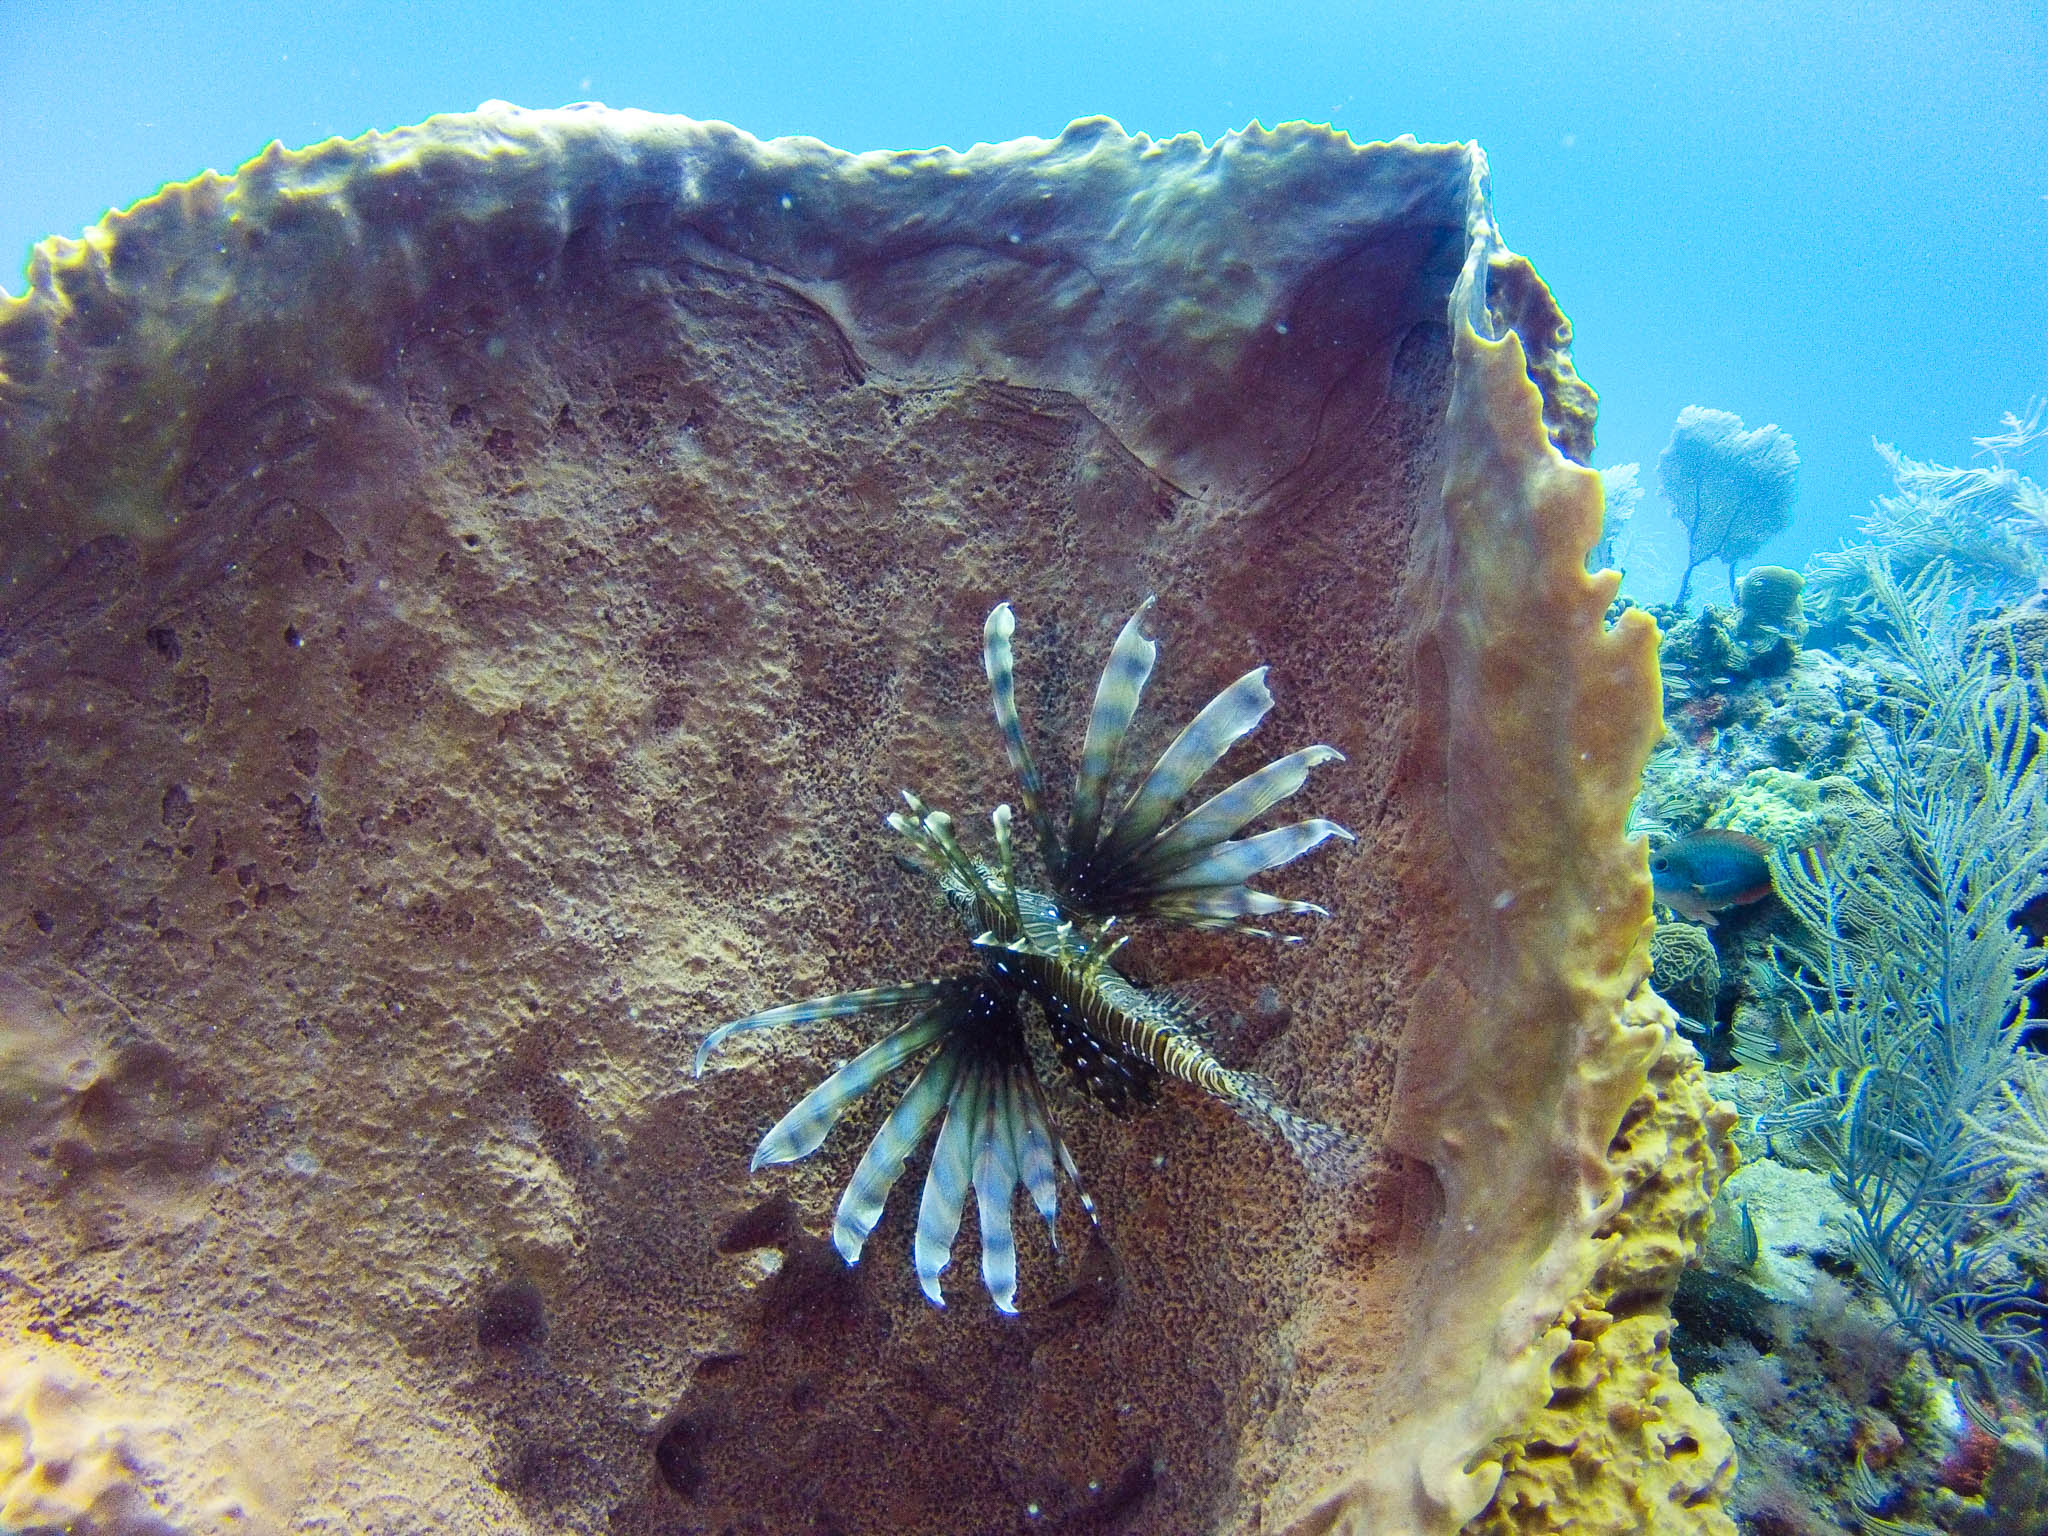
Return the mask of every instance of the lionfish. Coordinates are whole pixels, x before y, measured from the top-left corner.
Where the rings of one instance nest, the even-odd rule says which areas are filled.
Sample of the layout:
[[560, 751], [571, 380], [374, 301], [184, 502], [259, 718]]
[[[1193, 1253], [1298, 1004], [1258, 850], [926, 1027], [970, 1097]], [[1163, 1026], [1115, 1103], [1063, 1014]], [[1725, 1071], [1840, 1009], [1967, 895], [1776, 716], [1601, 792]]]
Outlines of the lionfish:
[[939, 1122], [920, 1203], [912, 1256], [923, 1291], [937, 1305], [970, 1188], [977, 1206], [984, 1283], [998, 1310], [1016, 1312], [1016, 1257], [1011, 1208], [1021, 1184], [1057, 1244], [1058, 1172], [1064, 1172], [1092, 1224], [1100, 1220], [1060, 1132], [1035, 1059], [1026, 1012], [1036, 1015], [1065, 1069], [1084, 1093], [1116, 1113], [1153, 1100], [1161, 1076], [1188, 1082], [1279, 1137], [1311, 1168], [1341, 1163], [1349, 1138], [1284, 1106], [1261, 1076], [1224, 1066], [1206, 1047], [1207, 1021], [1183, 998], [1129, 981], [1111, 962], [1128, 936], [1118, 925], [1145, 919], [1298, 942], [1247, 921], [1279, 914], [1328, 916], [1324, 908], [1250, 889], [1246, 882], [1350, 831], [1317, 817], [1238, 839], [1233, 835], [1301, 788], [1313, 767], [1342, 757], [1328, 745], [1312, 745], [1263, 766], [1176, 817], [1175, 810], [1232, 745], [1258, 725], [1273, 703], [1260, 666], [1222, 690], [1180, 733], [1112, 815], [1104, 815], [1123, 746], [1157, 653], [1141, 626], [1154, 603], [1149, 596], [1118, 634], [1095, 695], [1064, 832], [1056, 826], [1016, 708], [1009, 604], [999, 604], [985, 621], [983, 654], [999, 727], [1052, 893], [1019, 885], [1011, 806], [994, 808], [992, 862], [964, 849], [949, 815], [903, 790], [905, 809], [886, 818], [971, 935], [980, 967], [964, 974], [834, 994], [753, 1014], [717, 1027], [697, 1049], [695, 1072], [730, 1035], [902, 1008], [916, 1013], [821, 1081], [765, 1133], [750, 1168], [800, 1160], [816, 1150], [847, 1109], [901, 1068], [921, 1064], [865, 1151], [838, 1202], [832, 1240], [847, 1264], [856, 1263], [910, 1157]]

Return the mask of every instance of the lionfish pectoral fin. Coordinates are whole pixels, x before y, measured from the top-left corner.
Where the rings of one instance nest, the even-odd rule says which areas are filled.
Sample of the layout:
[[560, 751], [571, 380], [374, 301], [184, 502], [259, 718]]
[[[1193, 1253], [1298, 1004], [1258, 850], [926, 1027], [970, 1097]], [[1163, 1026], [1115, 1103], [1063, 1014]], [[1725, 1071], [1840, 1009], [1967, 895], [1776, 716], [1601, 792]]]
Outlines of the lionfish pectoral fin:
[[1239, 885], [1163, 893], [1145, 903], [1141, 914], [1193, 927], [1223, 930], [1288, 942], [1301, 942], [1298, 936], [1281, 934], [1242, 923], [1243, 918], [1286, 914], [1328, 917], [1328, 910], [1312, 902], [1278, 897]]
[[1355, 842], [1355, 835], [1337, 823], [1323, 818], [1311, 818], [1244, 839], [1217, 844], [1198, 859], [1156, 880], [1154, 889], [1163, 892], [1211, 887], [1242, 886], [1244, 882], [1265, 871], [1285, 865], [1332, 837]]
[[701, 1077], [710, 1054], [732, 1034], [759, 1029], [805, 1024], [869, 1011], [934, 1001], [944, 996], [953, 983], [943, 977], [914, 983], [890, 985], [827, 995], [771, 1009], [728, 1022], [709, 1033], [697, 1048], [693, 1075]]
[[1167, 874], [1203, 856], [1284, 799], [1301, 790], [1314, 766], [1343, 759], [1341, 752], [1320, 743], [1280, 758], [1227, 787], [1163, 830], [1132, 854], [1132, 865], [1156, 876]]
[[948, 1044], [928, 1061], [870, 1143], [838, 1203], [833, 1234], [834, 1245], [848, 1264], [858, 1263], [865, 1241], [881, 1218], [888, 1194], [901, 1175], [906, 1162], [946, 1104], [963, 1059], [959, 1047]]
[[913, 1249], [914, 1266], [925, 1295], [934, 1305], [945, 1306], [939, 1276], [950, 1263], [952, 1247], [960, 1226], [966, 1193], [972, 1185], [978, 1124], [987, 1086], [987, 1069], [983, 1063], [971, 1061], [963, 1065], [955, 1079], [943, 1123], [932, 1152], [923, 1188]]
[[1057, 1249], [1058, 1188], [1054, 1149], [1054, 1132], [1042, 1111], [1028, 1067], [1014, 1067], [1006, 1075], [1006, 1093], [1010, 1105], [1015, 1167], [1036, 1209], [1044, 1221], [1053, 1247]]
[[1157, 645], [1142, 633], [1142, 624], [1156, 601], [1149, 595], [1121, 629], [1099, 680], [1083, 744], [1070, 813], [1067, 844], [1071, 857], [1086, 858], [1097, 846], [1102, 808], [1125, 738], [1156, 659]]
[[984, 1104], [973, 1178], [981, 1240], [983, 1281], [997, 1309], [1006, 1313], [1016, 1312], [1017, 1257], [1012, 1226], [1012, 1208], [1019, 1178], [1014, 1117], [1014, 1101], [1010, 1093], [1010, 1074], [1006, 1068], [992, 1070]]
[[[1039, 1130], [1049, 1144], [1049, 1148], [1068, 1178], [1092, 1226], [1100, 1228], [1100, 1219], [1096, 1207], [1081, 1178], [1079, 1168], [1058, 1129], [1044, 1090], [1035, 1073], [1026, 1069], [1022, 1076], [1022, 1082]], [[1040, 1204], [1039, 1208], [1043, 1214], [1047, 1206]], [[1056, 1199], [1052, 1205], [1056, 1215]]]
[[951, 1016], [945, 1008], [931, 1009], [867, 1048], [812, 1089], [769, 1130], [758, 1145], [749, 1170], [754, 1172], [767, 1165], [796, 1161], [815, 1151], [847, 1108], [878, 1085], [890, 1073], [939, 1039], [950, 1026]]

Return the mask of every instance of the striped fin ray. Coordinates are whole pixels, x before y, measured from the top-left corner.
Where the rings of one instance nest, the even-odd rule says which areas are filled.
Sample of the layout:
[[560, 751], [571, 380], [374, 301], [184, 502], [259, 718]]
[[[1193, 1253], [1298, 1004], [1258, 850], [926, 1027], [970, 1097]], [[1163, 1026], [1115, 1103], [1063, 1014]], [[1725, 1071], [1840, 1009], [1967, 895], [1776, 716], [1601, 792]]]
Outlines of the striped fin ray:
[[950, 1263], [952, 1247], [958, 1233], [966, 1195], [972, 1185], [981, 1115], [988, 1093], [988, 1063], [971, 1060], [962, 1066], [950, 1094], [946, 1115], [931, 1156], [921, 1198], [913, 1250], [914, 1264], [923, 1292], [936, 1306], [945, 1306], [939, 1276]]
[[1280, 897], [1241, 886], [1229, 887], [1209, 887], [1165, 893], [1146, 899], [1134, 915], [1149, 916], [1195, 928], [1226, 929], [1289, 943], [1302, 942], [1299, 935], [1281, 934], [1244, 924], [1241, 918], [1291, 914], [1328, 917], [1328, 910], [1314, 903]]
[[[941, 851], [946, 861], [969, 891], [993, 913], [1001, 915], [1010, 929], [1014, 930], [1020, 921], [1013, 889], [1007, 882], [991, 883], [988, 872], [961, 847], [954, 835], [952, 817], [941, 811], [932, 811], [924, 815], [922, 824], [925, 834]], [[999, 844], [1007, 861], [1010, 855], [1008, 831], [1009, 814], [1007, 806], [1001, 806], [994, 818]]]
[[1057, 864], [1058, 837], [1044, 802], [1043, 782], [1026, 744], [1015, 700], [1014, 663], [1010, 641], [1015, 629], [1015, 617], [1007, 601], [992, 609], [984, 627], [984, 664], [992, 693], [995, 716], [1009, 760], [1019, 782], [1022, 803], [1035, 828], [1042, 854], [1049, 868]]
[[[1100, 1228], [1100, 1221], [1096, 1206], [1083, 1184], [1077, 1164], [1059, 1132], [1043, 1087], [1036, 1074], [1027, 1067], [1018, 1070], [1015, 1076], [1020, 1089], [1020, 1111], [1029, 1122], [1035, 1122], [1036, 1132], [1046, 1142], [1071, 1183], [1091, 1225]], [[1038, 1199], [1038, 1192], [1034, 1188], [1034, 1202], [1050, 1224], [1057, 1210], [1056, 1191], [1048, 1214], [1047, 1203]]]
[[948, 1102], [966, 1054], [958, 1040], [948, 1042], [920, 1072], [870, 1143], [838, 1203], [833, 1234], [834, 1245], [848, 1264], [857, 1264], [866, 1240], [880, 1219], [889, 1193], [902, 1174], [906, 1162]]
[[1101, 815], [1110, 783], [1127, 732], [1156, 659], [1157, 645], [1142, 633], [1142, 624], [1156, 601], [1149, 595], [1121, 629], [1099, 681], [1083, 743], [1070, 814], [1067, 843], [1070, 858], [1086, 860], [1097, 846]]
[[952, 819], [946, 812], [928, 809], [919, 797], [907, 789], [899, 791], [913, 815], [890, 813], [886, 820], [893, 829], [913, 843], [939, 874], [942, 889], [956, 890], [967, 898], [982, 925], [1007, 933], [1019, 932], [1022, 923], [1014, 881], [1014, 848], [1010, 832], [1011, 814], [1009, 805], [998, 805], [992, 816], [1001, 869], [993, 872], [966, 852], [958, 842]]
[[1034, 1093], [1035, 1081], [1028, 1067], [1014, 1067], [1006, 1073], [1005, 1092], [1010, 1104], [1017, 1171], [1036, 1209], [1045, 1222], [1051, 1242], [1057, 1248], [1058, 1189], [1054, 1153], [1054, 1132]]
[[1304, 787], [1309, 771], [1323, 763], [1344, 760], [1340, 751], [1320, 743], [1280, 758], [1229, 786], [1165, 829], [1132, 855], [1132, 864], [1150, 874], [1165, 874], [1207, 853], [1214, 846]]
[[973, 1178], [982, 1251], [982, 1274], [985, 1286], [999, 1311], [1016, 1312], [1017, 1257], [1012, 1227], [1012, 1209], [1019, 1178], [1016, 1113], [1009, 1069], [1000, 1066], [990, 1069]]
[[871, 1045], [812, 1089], [766, 1133], [753, 1156], [750, 1172], [768, 1165], [796, 1161], [816, 1150], [847, 1108], [919, 1052], [936, 1042], [955, 1021], [953, 1009], [933, 1008]]
[[827, 995], [775, 1008], [728, 1022], [712, 1031], [697, 1048], [693, 1074], [701, 1077], [710, 1054], [732, 1034], [759, 1029], [805, 1024], [874, 1010], [939, 1001], [957, 986], [953, 980], [942, 978], [912, 983], [883, 986]]
[[1219, 843], [1198, 860], [1153, 882], [1153, 889], [1163, 892], [1212, 887], [1236, 887], [1263, 871], [1284, 865], [1332, 837], [1353, 841], [1354, 835], [1334, 821], [1313, 817], [1245, 839]]
[[1125, 805], [1104, 844], [1103, 853], [1111, 858], [1129, 853], [1156, 832], [1202, 776], [1242, 737], [1256, 727], [1274, 704], [1265, 680], [1267, 669], [1263, 665], [1245, 674], [1211, 700], [1171, 743]]

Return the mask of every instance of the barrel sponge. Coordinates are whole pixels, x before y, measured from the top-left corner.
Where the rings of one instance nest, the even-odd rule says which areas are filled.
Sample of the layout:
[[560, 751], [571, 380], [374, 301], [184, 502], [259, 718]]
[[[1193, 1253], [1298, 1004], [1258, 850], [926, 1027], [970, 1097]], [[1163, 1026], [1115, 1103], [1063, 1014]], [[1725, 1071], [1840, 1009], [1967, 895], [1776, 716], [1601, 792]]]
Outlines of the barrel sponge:
[[[1474, 145], [1364, 144], [1311, 124], [1154, 142], [1092, 118], [1047, 141], [867, 155], [644, 112], [484, 110], [257, 161], [164, 191], [33, 258], [27, 293], [0, 302], [0, 664], [30, 726], [7, 738], [16, 823], [0, 968], [69, 1023], [0, 1110], [45, 1142], [74, 1061], [124, 1063], [165, 1134], [56, 1148], [0, 1192], [27, 1288], [0, 1295], [7, 1329], [68, 1329], [103, 1381], [175, 1384], [193, 1471], [300, 1459], [264, 1502], [298, 1525], [506, 1530], [848, 1527], [933, 1536], [1009, 1523], [1326, 1536], [1448, 1536], [1488, 1507], [1599, 1321], [1647, 1372], [1680, 1239], [1603, 1285], [1645, 1217], [1633, 1115], [1669, 1055], [1669, 1014], [1646, 1000], [1652, 892], [1626, 816], [1661, 724], [1655, 626], [1583, 566], [1602, 524], [1592, 414], [1559, 305], [1493, 226], [1485, 158]], [[988, 806], [1012, 791], [971, 640], [998, 599], [1032, 616], [1040, 731], [1078, 740], [1087, 696], [1064, 684], [1146, 592], [1158, 592], [1161, 716], [1270, 661], [1286, 732], [1341, 748], [1317, 808], [1361, 831], [1358, 850], [1289, 886], [1334, 913], [1309, 945], [1212, 952], [1200, 936], [1157, 936], [1164, 959], [1212, 961], [1229, 996], [1284, 999], [1239, 1041], [1247, 1063], [1361, 1140], [1359, 1177], [1316, 1184], [1226, 1116], [1062, 1117], [1104, 1222], [1101, 1246], [1073, 1210], [1013, 1328], [963, 1306], [933, 1314], [904, 1265], [844, 1266], [829, 1247], [834, 1169], [748, 1174], [746, 1147], [850, 1042], [836, 1026], [771, 1043], [719, 1083], [689, 1080], [688, 1051], [718, 1020], [879, 967], [927, 966], [948, 922], [889, 865], [878, 820], [904, 785]], [[1715, 1115], [1679, 1071], [1661, 1105], [1709, 1138]], [[1664, 1171], [1707, 1188], [1707, 1154]]]
[[1466, 1536], [1531, 1536], [1535, 1533], [1576, 1532], [1592, 1536], [1632, 1536], [1645, 1532], [1732, 1536], [1735, 1526], [1720, 1506], [1736, 1472], [1733, 1445], [1725, 1429], [1678, 1378], [1669, 1353], [1669, 1303], [1682, 1269], [1700, 1251], [1715, 1194], [1736, 1163], [1728, 1134], [1737, 1115], [1712, 1097], [1696, 1051], [1677, 1034], [1667, 1006], [1645, 989], [1631, 1006], [1664, 1028], [1664, 1044], [1609, 1150], [1626, 1193], [1602, 1235], [1611, 1243], [1588, 1287], [1569, 1305], [1562, 1320], [1573, 1340], [1552, 1366], [1550, 1400], [1525, 1429], [1499, 1446], [1504, 1476], [1490, 1508], [1466, 1527]]
[[[1589, 1300], [1619, 1289], [1625, 1234], [1644, 1231], [1633, 1261], [1658, 1277], [1631, 1297], [1618, 1354], [1647, 1359], [1670, 1325], [1662, 1303], [1684, 1260], [1683, 1237], [1628, 1209], [1634, 1126], [1662, 1062], [1674, 1061], [1672, 1012], [1645, 988], [1652, 923], [1643, 845], [1624, 836], [1628, 807], [1660, 728], [1655, 624], [1635, 610], [1605, 622], [1619, 577], [1583, 570], [1602, 518], [1599, 476], [1569, 461], [1531, 378], [1521, 333], [1481, 334], [1482, 316], [1453, 302], [1455, 374], [1441, 520], [1433, 526], [1411, 605], [1421, 716], [1447, 790], [1440, 867], [1458, 902], [1457, 943], [1420, 987], [1403, 1042], [1388, 1141], [1432, 1169], [1444, 1211], [1421, 1265], [1425, 1288], [1400, 1366], [1412, 1393], [1410, 1413], [1334, 1486], [1301, 1531], [1358, 1533], [1437, 1530], [1478, 1517], [1495, 1497], [1522, 1430], [1556, 1398], [1553, 1370], [1577, 1370], [1587, 1335], [1601, 1330]], [[1699, 1138], [1699, 1166], [1673, 1172], [1681, 1224], [1710, 1201], [1729, 1122], [1699, 1091], [1696, 1063], [1690, 1091], [1667, 1097], [1673, 1137]], [[1670, 1528], [1687, 1530], [1716, 1504], [1722, 1479], [1709, 1477]], [[1699, 1413], [1701, 1444], [1718, 1448], [1705, 1415], [1666, 1393], [1673, 1415]], [[1469, 1437], [1487, 1423], [1492, 1453]]]

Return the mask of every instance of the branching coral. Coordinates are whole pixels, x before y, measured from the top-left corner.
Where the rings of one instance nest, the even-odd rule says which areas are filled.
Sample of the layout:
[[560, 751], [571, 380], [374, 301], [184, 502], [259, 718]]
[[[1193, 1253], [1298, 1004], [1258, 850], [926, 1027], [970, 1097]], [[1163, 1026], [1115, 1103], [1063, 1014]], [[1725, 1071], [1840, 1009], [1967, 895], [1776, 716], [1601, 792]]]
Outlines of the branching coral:
[[1806, 1056], [1792, 1103], [1762, 1128], [1797, 1138], [1826, 1169], [1853, 1213], [1855, 1261], [1907, 1332], [1945, 1361], [1967, 1365], [1990, 1399], [2036, 1337], [2021, 1315], [2039, 1304], [1995, 1274], [2002, 1247], [1995, 1220], [2009, 1197], [2001, 1148], [1980, 1128], [2020, 1072], [2022, 1038], [2032, 1022], [2026, 997], [2043, 959], [2008, 917], [2043, 890], [2048, 847], [2048, 776], [2041, 772], [2043, 677], [1969, 641], [1969, 623], [1954, 576], [1937, 564], [1903, 586], [1873, 553], [1864, 573], [1883, 624], [1870, 632], [1893, 666], [1892, 686], [1867, 729], [1890, 848], [1863, 838], [1848, 820], [1839, 847], [1787, 863], [1779, 891], [1820, 937], [1808, 963], [1786, 962], [1811, 1008], [1793, 1027]]
[[[1935, 561], [1949, 566], [1958, 580], [1984, 597], [2007, 600], [2032, 592], [2048, 573], [2048, 492], [2009, 463], [2048, 434], [2042, 424], [2043, 402], [2035, 401], [2024, 418], [2008, 412], [2003, 432], [1973, 440], [1990, 463], [1961, 468], [1916, 460], [1881, 442], [1873, 444], [1892, 474], [1894, 493], [1878, 498], [1860, 528], [1866, 543], [1885, 549], [1891, 570], [1908, 582]], [[1824, 613], [1868, 618], [1873, 599], [1864, 582], [1864, 545], [1814, 560], [1814, 597]]]

